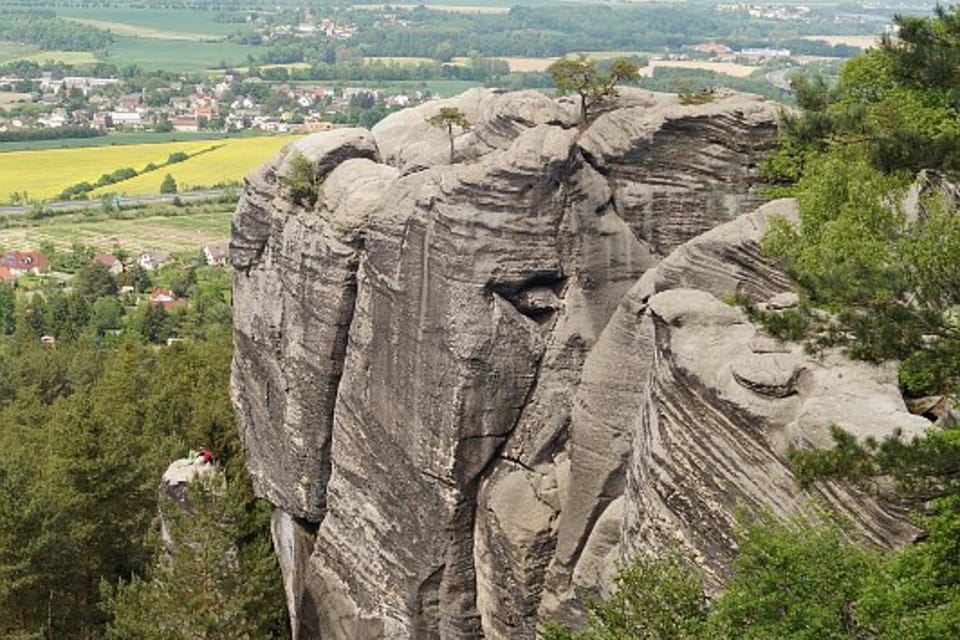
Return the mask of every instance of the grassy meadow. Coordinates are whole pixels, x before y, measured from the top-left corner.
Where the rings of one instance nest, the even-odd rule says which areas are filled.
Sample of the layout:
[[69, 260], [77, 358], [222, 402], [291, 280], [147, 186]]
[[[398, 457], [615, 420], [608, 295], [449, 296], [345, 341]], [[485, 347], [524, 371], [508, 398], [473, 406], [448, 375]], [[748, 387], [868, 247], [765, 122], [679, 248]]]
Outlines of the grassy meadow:
[[652, 61], [645, 67], [640, 70], [640, 75], [647, 77], [652, 77], [658, 69], [700, 69], [727, 75], [738, 78], [745, 78], [758, 71], [761, 67], [726, 62], [667, 60]]
[[213, 68], [246, 63], [249, 55], [258, 56], [263, 50], [256, 47], [223, 42], [226, 35], [250, 29], [246, 24], [215, 22], [217, 11], [131, 8], [94, 8], [58, 7], [56, 11], [58, 16], [97, 28], [111, 31], [116, 39], [105, 53], [62, 51], [41, 51], [36, 48], [8, 42], [0, 42], [0, 64], [22, 59], [38, 62], [57, 61], [74, 65], [92, 64], [100, 60], [123, 67], [134, 64], [148, 70], [160, 70], [201, 71]]
[[0, 61], [10, 60], [34, 51], [32, 48], [7, 41], [0, 41]]
[[[97, 190], [92, 195], [97, 196], [106, 193], [125, 193], [131, 195], [158, 193], [160, 181], [170, 172], [180, 185], [204, 186], [219, 183], [240, 181], [243, 177], [291, 140], [295, 136], [271, 136], [267, 137], [215, 140], [199, 140], [158, 144], [146, 144], [0, 153], [0, 200], [8, 200], [11, 193], [26, 191], [31, 199], [51, 199], [67, 187], [84, 181], [94, 183], [104, 174], [127, 167], [140, 171], [150, 162], [161, 166], [173, 152], [182, 152], [195, 157]], [[205, 151], [215, 146], [215, 151]]]
[[195, 253], [205, 244], [227, 240], [230, 236], [230, 223], [234, 207], [232, 204], [211, 204], [200, 207], [190, 207], [184, 212], [156, 210], [156, 215], [138, 215], [117, 219], [104, 216], [91, 220], [79, 215], [56, 217], [28, 225], [7, 227], [0, 231], [0, 245], [5, 250], [16, 249], [25, 250], [34, 249], [44, 242], [50, 242], [59, 249], [68, 250], [75, 241], [107, 253], [119, 246], [132, 253], [161, 248], [176, 253]]
[[62, 62], [68, 64], [76, 65], [91, 64], [97, 62], [97, 58], [92, 52], [80, 51], [68, 51], [46, 50], [42, 51], [38, 49], [6, 42], [0, 42], [0, 65], [20, 60], [32, 61], [41, 64], [48, 61]]
[[200, 33], [177, 31], [166, 31], [108, 21], [83, 18], [70, 18], [72, 21], [106, 31], [110, 31], [116, 35], [167, 40], [201, 41], [206, 40], [218, 40], [219, 37]]

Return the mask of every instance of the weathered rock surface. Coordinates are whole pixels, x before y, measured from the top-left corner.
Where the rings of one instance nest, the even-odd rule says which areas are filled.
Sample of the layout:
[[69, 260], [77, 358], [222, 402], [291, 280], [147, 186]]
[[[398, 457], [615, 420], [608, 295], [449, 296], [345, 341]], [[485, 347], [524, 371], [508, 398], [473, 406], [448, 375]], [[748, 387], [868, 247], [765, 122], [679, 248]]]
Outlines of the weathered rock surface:
[[472, 125], [467, 132], [455, 127], [455, 161], [474, 160], [491, 151], [507, 149], [522, 131], [543, 124], [554, 124], [569, 128], [575, 126], [576, 120], [573, 108], [562, 106], [539, 91], [508, 92], [476, 88], [452, 98], [432, 101], [392, 114], [376, 125], [372, 131], [382, 152], [384, 161], [406, 173], [449, 163], [449, 143], [445, 129], [429, 124], [428, 120], [444, 107], [456, 108], [463, 112]]
[[[648, 384], [642, 395], [643, 405], [632, 427], [630, 459], [627, 466], [622, 537], [624, 556], [658, 550], [679, 539], [707, 571], [715, 586], [720, 583], [735, 547], [730, 536], [735, 508], [769, 509], [780, 516], [806, 508], [810, 496], [799, 487], [783, 457], [788, 447], [831, 447], [830, 426], [835, 423], [860, 437], [882, 437], [901, 427], [908, 436], [920, 433], [931, 423], [907, 412], [892, 369], [851, 362], [835, 353], [819, 358], [804, 354], [800, 346], [789, 345], [781, 353], [753, 349], [761, 336], [740, 310], [731, 308], [705, 290], [674, 289], [650, 296], [642, 321], [652, 336], [654, 354], [646, 375]], [[823, 483], [813, 493], [848, 517], [868, 539], [879, 545], [907, 541], [914, 530], [869, 497], [835, 484]]]
[[[624, 107], [607, 111], [585, 132], [581, 144], [585, 154], [617, 187], [618, 213], [631, 227], [637, 237], [649, 245], [656, 254], [665, 256], [682, 243], [762, 203], [763, 199], [746, 187], [755, 180], [760, 157], [767, 148], [769, 137], [776, 135], [776, 120], [771, 118], [769, 104], [757, 98], [751, 100], [740, 94], [721, 94], [715, 101], [700, 105], [679, 105], [673, 96], [629, 89], [619, 98]], [[730, 136], [731, 132], [744, 127], [750, 128], [751, 136]], [[664, 148], [673, 149], [669, 155], [662, 154]]]
[[[788, 200], [755, 211], [754, 166], [775, 141], [776, 106], [748, 96], [728, 95], [708, 105], [681, 106], [674, 97], [629, 90], [583, 132], [575, 126], [573, 105], [532, 92], [513, 94], [478, 90], [389, 116], [369, 134], [358, 130], [317, 135], [296, 144], [323, 177], [316, 206], [291, 205], [281, 179], [292, 150], [280, 154], [250, 176], [235, 217], [232, 246], [236, 345], [232, 394], [256, 490], [277, 506], [274, 532], [297, 638], [532, 639], [545, 616], [577, 619], [583, 596], [608, 587], [615, 561], [637, 551], [655, 551], [672, 535], [719, 580], [730, 553], [729, 526], [734, 502], [786, 512], [806, 503], [782, 459], [786, 445], [819, 445], [831, 420], [858, 429], [917, 428], [923, 419], [908, 415], [887, 371], [851, 364], [838, 357], [819, 362], [765, 338], [720, 297], [740, 290], [765, 300], [786, 290], [787, 279], [763, 258], [757, 244], [772, 214], [795, 215]], [[880, 506], [832, 486], [820, 492], [884, 544], [896, 543], [907, 529]], [[458, 106], [475, 125], [457, 136], [452, 165], [446, 134], [425, 122], [441, 106]]]
[[[205, 478], [210, 479], [215, 475], [216, 465], [199, 462], [194, 458], [174, 460], [164, 472], [160, 486], [161, 497], [169, 498], [174, 508], [182, 510], [188, 513], [193, 513], [188, 486], [195, 480]], [[174, 549], [174, 541], [163, 513], [164, 500], [160, 500], [160, 522], [161, 536], [169, 553]]]
[[215, 465], [198, 462], [194, 459], [185, 459], [176, 460], [172, 462], [162, 476], [160, 491], [172, 500], [180, 507], [184, 509], [189, 509], [188, 485], [195, 479], [210, 476], [216, 469]]

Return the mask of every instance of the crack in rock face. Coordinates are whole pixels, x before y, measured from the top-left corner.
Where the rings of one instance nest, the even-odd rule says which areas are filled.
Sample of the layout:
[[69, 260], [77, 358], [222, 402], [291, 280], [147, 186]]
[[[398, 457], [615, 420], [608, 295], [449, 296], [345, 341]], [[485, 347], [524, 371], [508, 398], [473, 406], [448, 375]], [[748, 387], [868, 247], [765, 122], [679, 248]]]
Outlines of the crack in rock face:
[[[766, 299], [787, 290], [787, 279], [760, 254], [758, 242], [772, 215], [796, 215], [788, 200], [757, 208], [755, 166], [776, 141], [776, 105], [747, 95], [728, 94], [707, 105], [681, 106], [675, 97], [628, 89], [583, 131], [576, 126], [576, 106], [533, 92], [474, 91], [391, 115], [372, 129], [319, 133], [298, 141], [249, 176], [234, 219], [232, 244], [235, 332], [232, 396], [255, 490], [275, 506], [274, 534], [296, 639], [533, 639], [544, 619], [581, 620], [584, 600], [608, 590], [615, 564], [639, 551], [655, 551], [681, 531], [688, 549], [720, 583], [729, 557], [730, 513], [737, 498], [754, 507], [801, 508], [804, 498], [782, 460], [786, 445], [821, 445], [823, 427], [835, 417], [854, 427], [886, 410], [885, 427], [901, 417], [885, 373], [861, 367], [858, 411], [836, 417], [817, 398], [850, 363], [816, 364], [782, 347], [756, 350], [764, 336], [718, 298], [738, 290]], [[907, 529], [880, 506], [831, 486], [822, 493], [883, 544], [895, 543]], [[295, 152], [313, 165], [317, 200], [309, 205], [291, 201], [283, 182]], [[447, 136], [425, 122], [441, 106], [457, 107], [474, 125], [455, 139], [452, 163]]]

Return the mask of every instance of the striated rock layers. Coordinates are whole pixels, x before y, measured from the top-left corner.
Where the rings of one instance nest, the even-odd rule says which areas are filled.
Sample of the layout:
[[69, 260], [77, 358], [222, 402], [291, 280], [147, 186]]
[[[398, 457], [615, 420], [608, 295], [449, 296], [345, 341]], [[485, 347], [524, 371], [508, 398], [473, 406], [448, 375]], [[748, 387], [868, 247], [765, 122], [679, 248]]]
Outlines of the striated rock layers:
[[[758, 160], [775, 143], [776, 108], [754, 97], [727, 94], [706, 105], [682, 106], [675, 97], [631, 90], [583, 131], [575, 126], [573, 105], [534, 93], [475, 91], [392, 115], [374, 128], [342, 130], [303, 138], [251, 175], [235, 216], [232, 245], [236, 345], [232, 394], [255, 488], [277, 507], [273, 529], [297, 639], [531, 639], [545, 617], [577, 620], [583, 598], [605, 588], [617, 561], [678, 539], [718, 585], [732, 551], [730, 524], [735, 505], [789, 512], [806, 504], [782, 457], [788, 444], [822, 445], [833, 421], [864, 434], [922, 427], [924, 421], [906, 413], [891, 371], [853, 364], [835, 356], [817, 360], [766, 338], [720, 297], [741, 290], [764, 299], [784, 291], [787, 283], [760, 255], [757, 243], [772, 212], [792, 216], [790, 201], [762, 204], [753, 191]], [[878, 544], [894, 544], [910, 534], [905, 525], [869, 499], [826, 484], [819, 495], [846, 512]], [[284, 177], [296, 152], [315, 164], [321, 185], [315, 207], [292, 204]], [[445, 132], [425, 123], [440, 106], [458, 106], [474, 125], [455, 139], [453, 164]]]

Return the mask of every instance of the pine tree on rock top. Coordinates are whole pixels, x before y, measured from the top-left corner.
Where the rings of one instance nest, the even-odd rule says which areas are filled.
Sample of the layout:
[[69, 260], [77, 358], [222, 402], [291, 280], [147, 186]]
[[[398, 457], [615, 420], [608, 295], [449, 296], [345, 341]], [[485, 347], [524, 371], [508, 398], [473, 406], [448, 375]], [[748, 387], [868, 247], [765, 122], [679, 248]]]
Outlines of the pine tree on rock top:
[[449, 161], [452, 165], [454, 158], [454, 136], [453, 129], [455, 126], [465, 131], [469, 130], [471, 125], [467, 117], [460, 109], [453, 107], [442, 107], [438, 113], [428, 119], [427, 122], [432, 126], [445, 129], [449, 140]]
[[556, 87], [558, 95], [577, 94], [580, 98], [580, 120], [581, 126], [586, 124], [597, 105], [618, 95], [617, 85], [635, 81], [639, 72], [639, 65], [628, 58], [617, 58], [609, 62], [605, 70], [600, 70], [597, 59], [591, 59], [582, 54], [577, 59], [563, 58], [554, 61], [547, 69]]

